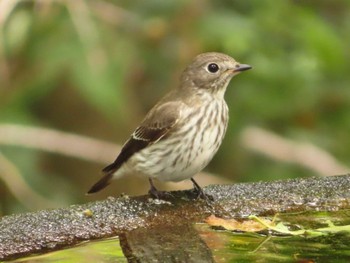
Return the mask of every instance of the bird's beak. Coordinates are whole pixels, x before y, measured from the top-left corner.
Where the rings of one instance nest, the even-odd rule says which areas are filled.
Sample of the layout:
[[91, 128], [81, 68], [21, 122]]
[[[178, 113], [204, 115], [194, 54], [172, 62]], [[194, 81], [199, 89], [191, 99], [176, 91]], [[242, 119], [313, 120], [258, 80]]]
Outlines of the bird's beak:
[[252, 66], [245, 64], [239, 64], [239, 66], [233, 69], [233, 72], [238, 72], [245, 71], [253, 68], [252, 67]]

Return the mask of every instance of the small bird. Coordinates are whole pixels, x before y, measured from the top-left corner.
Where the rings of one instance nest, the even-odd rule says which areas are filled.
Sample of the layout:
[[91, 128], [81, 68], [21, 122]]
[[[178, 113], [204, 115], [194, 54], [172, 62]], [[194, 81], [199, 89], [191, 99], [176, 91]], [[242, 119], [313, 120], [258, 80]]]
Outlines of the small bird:
[[113, 163], [103, 169], [104, 176], [88, 190], [88, 194], [97, 192], [109, 185], [112, 180], [121, 176], [126, 173], [135, 173], [143, 175], [149, 178], [150, 187], [149, 194], [158, 199], [162, 193], [158, 191], [153, 183], [153, 179], [178, 182], [187, 179], [191, 180], [198, 197], [206, 198], [204, 192], [193, 178], [193, 176], [207, 166], [217, 151], [224, 137], [229, 119], [228, 107], [224, 99], [224, 94], [232, 77], [243, 71], [251, 69], [251, 65], [241, 64], [228, 55], [214, 52], [208, 52], [196, 56], [192, 62], [182, 73], [179, 86], [168, 93], [151, 109], [141, 123], [132, 134]]

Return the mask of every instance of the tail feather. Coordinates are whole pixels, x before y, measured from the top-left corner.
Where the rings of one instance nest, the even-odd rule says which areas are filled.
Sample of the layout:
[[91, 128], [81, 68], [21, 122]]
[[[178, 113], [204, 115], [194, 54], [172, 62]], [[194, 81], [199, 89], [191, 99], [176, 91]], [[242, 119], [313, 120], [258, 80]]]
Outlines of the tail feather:
[[102, 170], [105, 175], [96, 183], [93, 185], [87, 193], [88, 194], [92, 194], [97, 192], [108, 186], [112, 180], [113, 177], [115, 172], [120, 168], [120, 165], [117, 165], [116, 162], [113, 163], [107, 166]]
[[120, 165], [118, 162], [118, 164], [115, 162], [114, 162], [109, 165], [105, 167], [104, 167], [102, 171], [105, 173], [114, 173], [118, 168], [119, 170]]
[[118, 177], [116, 174], [123, 164], [131, 155], [130, 153], [126, 155], [124, 153], [123, 155], [124, 147], [121, 152], [118, 156], [114, 162], [104, 168], [103, 168], [102, 172], [105, 174], [97, 183], [95, 183], [87, 193], [88, 194], [96, 193], [104, 188], [109, 185], [112, 179]]
[[101, 190], [110, 184], [111, 180], [113, 176], [113, 173], [108, 173], [102, 177], [98, 182], [93, 185], [87, 193], [88, 194], [92, 194], [97, 192]]

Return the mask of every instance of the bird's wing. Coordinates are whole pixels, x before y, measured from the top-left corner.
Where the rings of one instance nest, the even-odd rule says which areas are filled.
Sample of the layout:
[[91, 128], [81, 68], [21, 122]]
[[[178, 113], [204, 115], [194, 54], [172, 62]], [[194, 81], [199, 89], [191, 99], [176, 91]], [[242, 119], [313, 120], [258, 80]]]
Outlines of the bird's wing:
[[113, 170], [117, 169], [135, 153], [148, 146], [157, 142], [166, 136], [174, 127], [178, 121], [180, 113], [181, 107], [179, 107], [180, 102], [168, 102], [158, 106], [154, 107], [145, 118], [139, 127], [138, 126], [131, 136], [131, 137], [124, 145], [120, 153], [115, 162], [108, 166], [103, 169], [103, 172], [107, 173]]
[[106, 167], [102, 170], [105, 175], [87, 192], [90, 193], [94, 193], [102, 189], [108, 185], [114, 174], [132, 155], [150, 145], [158, 142], [172, 131], [177, 123], [178, 122], [183, 104], [177, 101], [172, 101], [156, 105], [146, 116], [140, 126], [136, 128], [128, 141], [124, 145], [120, 153], [114, 162]]

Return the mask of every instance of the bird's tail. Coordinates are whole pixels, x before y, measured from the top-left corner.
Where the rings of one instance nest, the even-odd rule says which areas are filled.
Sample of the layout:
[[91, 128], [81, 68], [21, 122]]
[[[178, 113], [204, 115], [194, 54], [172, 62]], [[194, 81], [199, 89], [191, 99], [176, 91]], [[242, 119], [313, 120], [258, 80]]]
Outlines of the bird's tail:
[[112, 163], [104, 168], [102, 171], [103, 171], [104, 175], [98, 182], [93, 185], [87, 193], [88, 194], [92, 194], [97, 192], [101, 190], [110, 184], [115, 174], [120, 167], [121, 166], [116, 166], [116, 163]]
[[93, 185], [87, 193], [88, 194], [92, 194], [97, 192], [101, 190], [110, 184], [110, 182], [113, 176], [113, 173], [107, 173], [109, 174], [105, 174], [98, 182]]

